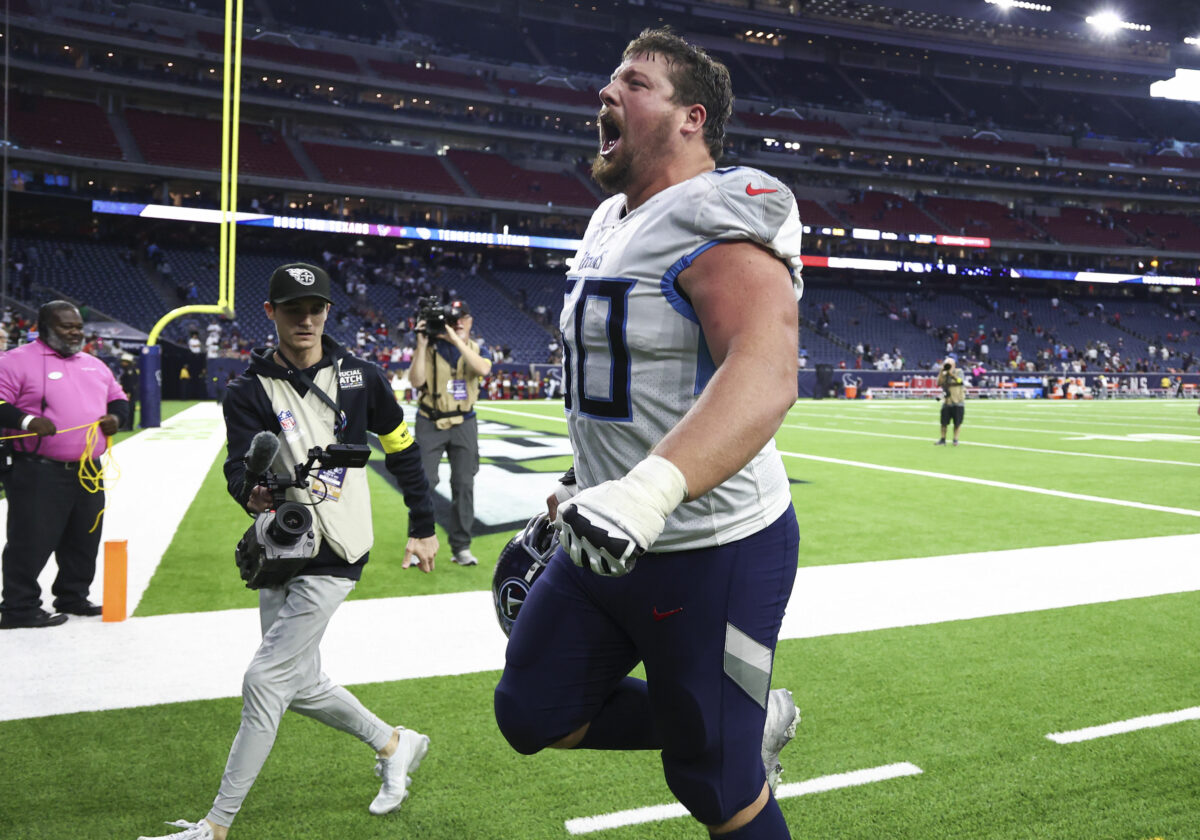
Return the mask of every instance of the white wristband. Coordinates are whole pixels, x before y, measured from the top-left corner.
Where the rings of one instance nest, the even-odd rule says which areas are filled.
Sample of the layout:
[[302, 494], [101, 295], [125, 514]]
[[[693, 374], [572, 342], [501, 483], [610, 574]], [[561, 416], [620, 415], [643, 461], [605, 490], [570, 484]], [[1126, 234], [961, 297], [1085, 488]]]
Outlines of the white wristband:
[[688, 491], [684, 475], [673, 463], [663, 457], [652, 454], [636, 465], [619, 481], [637, 492], [636, 498], [647, 503], [665, 520], [687, 496]]
[[26, 431], [31, 423], [35, 418], [35, 416], [31, 414], [26, 414], [23, 419], [20, 427], [22, 431]]

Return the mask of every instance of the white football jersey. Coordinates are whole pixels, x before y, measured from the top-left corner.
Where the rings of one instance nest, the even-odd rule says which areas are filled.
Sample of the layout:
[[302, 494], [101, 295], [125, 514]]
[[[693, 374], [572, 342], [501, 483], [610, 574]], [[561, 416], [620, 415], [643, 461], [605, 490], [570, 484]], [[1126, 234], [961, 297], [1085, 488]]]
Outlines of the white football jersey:
[[[662, 191], [624, 216], [625, 195], [607, 199], [593, 215], [579, 251], [570, 261], [560, 326], [564, 340], [564, 394], [577, 481], [582, 489], [623, 476], [644, 457], [689, 410], [716, 371], [696, 314], [675, 281], [700, 253], [723, 241], [746, 240], [760, 244], [776, 254], [792, 271], [799, 297], [801, 226], [793, 194], [779, 181], [755, 168], [733, 167], [706, 172]], [[783, 463], [771, 440], [742, 470], [702, 497], [677, 507], [651, 551], [676, 551], [732, 542], [761, 530], [781, 515], [792, 501]]]

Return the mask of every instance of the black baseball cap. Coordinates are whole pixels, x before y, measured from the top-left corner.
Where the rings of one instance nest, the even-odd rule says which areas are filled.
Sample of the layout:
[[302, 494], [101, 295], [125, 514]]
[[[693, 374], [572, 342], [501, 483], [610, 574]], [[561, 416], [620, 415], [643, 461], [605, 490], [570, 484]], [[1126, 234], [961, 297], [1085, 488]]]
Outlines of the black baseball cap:
[[292, 263], [280, 266], [272, 273], [269, 283], [269, 301], [274, 304], [311, 296], [321, 298], [332, 304], [331, 291], [331, 281], [326, 271], [319, 267], [303, 263]]
[[448, 306], [448, 312], [450, 316], [456, 318], [466, 316], [470, 316], [470, 310], [466, 302], [460, 299], [455, 299]]

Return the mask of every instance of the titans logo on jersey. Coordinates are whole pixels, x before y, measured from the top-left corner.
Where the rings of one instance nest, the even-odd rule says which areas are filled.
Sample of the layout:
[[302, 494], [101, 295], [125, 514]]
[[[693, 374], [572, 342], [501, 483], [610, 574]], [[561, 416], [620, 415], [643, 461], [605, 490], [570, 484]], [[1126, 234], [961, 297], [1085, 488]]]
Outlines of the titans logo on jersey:
[[[791, 269], [799, 295], [801, 226], [794, 197], [784, 184], [757, 169], [737, 167], [710, 171], [661, 191], [632, 212], [624, 213], [624, 195], [612, 196], [596, 210], [569, 270], [560, 327], [564, 340], [564, 396], [577, 477], [582, 488], [623, 476], [684, 416], [716, 371], [696, 314], [676, 284], [678, 276], [704, 251], [723, 242], [745, 240], [765, 246]], [[790, 505], [790, 492], [782, 461], [770, 442], [737, 474], [700, 499], [681, 505], [669, 519], [655, 550], [680, 550], [736, 540], [771, 524]], [[747, 497], [760, 502], [747, 508]]]

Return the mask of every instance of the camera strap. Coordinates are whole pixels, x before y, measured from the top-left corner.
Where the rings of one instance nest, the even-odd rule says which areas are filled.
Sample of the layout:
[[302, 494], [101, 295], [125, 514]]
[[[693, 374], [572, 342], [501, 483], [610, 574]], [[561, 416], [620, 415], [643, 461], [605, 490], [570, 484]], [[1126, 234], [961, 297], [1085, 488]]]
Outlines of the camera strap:
[[343, 443], [343, 434], [348, 422], [345, 413], [340, 407], [340, 365], [336, 359], [331, 361], [334, 368], [337, 399], [333, 399], [322, 389], [315, 382], [303, 369], [293, 363], [278, 348], [276, 352], [294, 369], [296, 377], [302, 385], [311, 391], [334, 412], [335, 421], [333, 432], [338, 443]]

